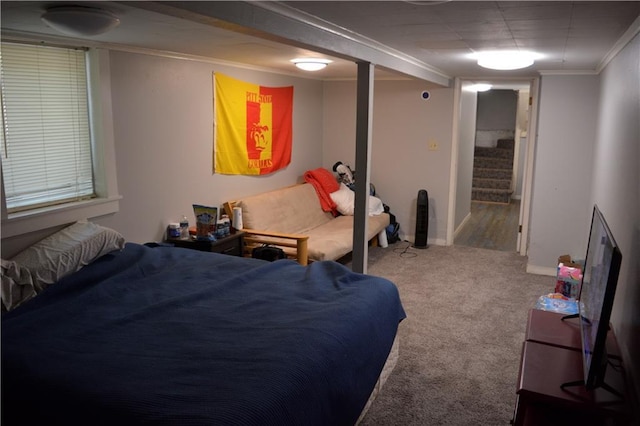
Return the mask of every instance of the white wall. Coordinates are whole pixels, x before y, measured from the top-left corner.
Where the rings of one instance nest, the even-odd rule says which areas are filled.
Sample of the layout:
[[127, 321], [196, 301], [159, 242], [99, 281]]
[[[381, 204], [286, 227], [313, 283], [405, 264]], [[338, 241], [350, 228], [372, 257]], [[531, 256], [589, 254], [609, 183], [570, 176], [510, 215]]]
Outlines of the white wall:
[[518, 156], [513, 160], [517, 162], [517, 171], [516, 180], [512, 197], [514, 199], [520, 200], [522, 198], [523, 186], [523, 176], [525, 165], [525, 159], [527, 147], [527, 137], [522, 137], [514, 141], [518, 147], [516, 151]]
[[475, 145], [479, 147], [496, 147], [499, 139], [514, 139], [516, 124], [517, 102], [518, 98], [517, 91], [508, 89], [495, 89], [484, 92], [478, 92], [477, 108], [476, 135]]
[[478, 130], [509, 130], [514, 131], [516, 126], [516, 115], [518, 98], [517, 91], [508, 89], [496, 89], [478, 93], [478, 102], [477, 121], [476, 126]]
[[460, 100], [459, 138], [458, 145], [457, 174], [454, 230], [457, 230], [466, 218], [470, 215], [471, 209], [471, 202], [475, 138], [476, 128], [477, 92], [464, 89], [472, 84], [463, 82]]
[[635, 378], [635, 389], [640, 392], [640, 347], [640, 254], [640, 47], [640, 35], [636, 35], [630, 44], [614, 58], [601, 74], [599, 120], [593, 165], [593, 181], [589, 204], [597, 204], [605, 217], [623, 256], [612, 316], [612, 322], [618, 341], [622, 343], [627, 356], [628, 366]]
[[516, 131], [519, 130], [525, 132], [527, 131], [529, 122], [529, 103], [530, 93], [529, 89], [524, 90], [520, 89], [522, 90], [518, 90], [517, 112], [516, 115], [516, 126], [515, 124]]
[[[111, 52], [112, 97], [116, 156], [119, 190], [123, 198], [120, 204], [120, 213], [99, 219], [95, 221], [120, 231], [129, 241], [142, 243], [161, 239], [167, 223], [178, 219], [183, 213], [194, 223], [192, 203], [219, 206], [224, 202], [238, 197], [296, 183], [305, 171], [321, 166], [322, 150], [322, 82], [302, 79], [203, 62], [121, 52]], [[251, 176], [221, 175], [212, 173], [213, 131], [213, 101], [212, 74], [214, 70], [256, 84], [271, 86], [294, 85], [294, 112], [292, 162], [287, 168], [266, 176]]]
[[[400, 224], [401, 238], [413, 241], [415, 234], [416, 206], [417, 193], [421, 189], [427, 190], [429, 197], [429, 220], [428, 243], [444, 245], [446, 238], [452, 130], [453, 88], [427, 88], [424, 82], [405, 80], [401, 81], [375, 81], [374, 92], [373, 134], [371, 160], [371, 180], [384, 203], [388, 204]], [[325, 82], [324, 97], [324, 118], [323, 165], [329, 169], [337, 160], [352, 166], [355, 161], [355, 110], [356, 88], [355, 82], [335, 81]], [[428, 89], [431, 95], [429, 100], [423, 100], [419, 94]], [[427, 150], [429, 142], [435, 142], [439, 146], [436, 151]]]
[[590, 192], [592, 176], [593, 148], [595, 141], [598, 105], [598, 75], [544, 75], [541, 79], [540, 105], [531, 208], [528, 271], [554, 275], [558, 255], [569, 254], [577, 258], [583, 258], [586, 250], [591, 213]]

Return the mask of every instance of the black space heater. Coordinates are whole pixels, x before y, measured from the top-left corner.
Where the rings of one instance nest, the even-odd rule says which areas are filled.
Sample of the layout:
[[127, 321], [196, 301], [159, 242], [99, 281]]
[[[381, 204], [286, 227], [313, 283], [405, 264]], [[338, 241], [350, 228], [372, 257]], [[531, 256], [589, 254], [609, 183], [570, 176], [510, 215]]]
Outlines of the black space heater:
[[428, 194], [426, 190], [422, 189], [418, 191], [417, 203], [416, 220], [414, 246], [412, 247], [423, 249], [427, 249], [428, 221]]

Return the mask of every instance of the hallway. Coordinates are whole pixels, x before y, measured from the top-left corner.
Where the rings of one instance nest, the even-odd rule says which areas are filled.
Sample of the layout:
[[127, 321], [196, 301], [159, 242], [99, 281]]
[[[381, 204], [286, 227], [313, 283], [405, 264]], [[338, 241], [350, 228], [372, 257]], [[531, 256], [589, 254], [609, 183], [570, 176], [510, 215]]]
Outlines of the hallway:
[[520, 200], [512, 200], [509, 204], [505, 204], [478, 202], [471, 202], [471, 215], [454, 240], [454, 245], [459, 245], [503, 251], [516, 251], [520, 205]]

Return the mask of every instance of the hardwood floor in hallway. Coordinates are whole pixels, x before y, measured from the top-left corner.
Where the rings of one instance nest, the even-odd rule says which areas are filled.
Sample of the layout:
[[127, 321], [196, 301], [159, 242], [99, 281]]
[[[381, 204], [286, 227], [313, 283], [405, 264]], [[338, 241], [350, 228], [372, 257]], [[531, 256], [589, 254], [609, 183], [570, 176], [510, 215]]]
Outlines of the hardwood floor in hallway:
[[454, 240], [454, 245], [458, 245], [482, 248], [503, 251], [516, 251], [520, 205], [520, 200], [511, 200], [510, 204], [503, 204], [479, 202], [471, 202], [471, 216], [457, 235]]

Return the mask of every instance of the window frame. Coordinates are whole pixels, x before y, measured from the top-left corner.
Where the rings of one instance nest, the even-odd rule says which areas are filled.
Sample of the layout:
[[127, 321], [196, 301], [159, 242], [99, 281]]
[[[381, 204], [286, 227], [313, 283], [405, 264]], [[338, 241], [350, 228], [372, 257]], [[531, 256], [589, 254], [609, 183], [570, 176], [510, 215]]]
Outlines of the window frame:
[[[89, 219], [119, 212], [119, 201], [122, 197], [118, 194], [112, 107], [109, 51], [101, 48], [90, 48], [87, 54], [88, 72], [89, 112], [91, 123], [92, 159], [94, 174], [94, 186], [96, 197], [88, 200], [77, 201], [11, 213], [7, 212], [3, 181], [0, 188], [2, 239], [71, 223], [78, 220]], [[23, 44], [24, 40], [4, 40]], [[0, 180], [3, 180], [1, 173]]]

